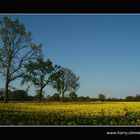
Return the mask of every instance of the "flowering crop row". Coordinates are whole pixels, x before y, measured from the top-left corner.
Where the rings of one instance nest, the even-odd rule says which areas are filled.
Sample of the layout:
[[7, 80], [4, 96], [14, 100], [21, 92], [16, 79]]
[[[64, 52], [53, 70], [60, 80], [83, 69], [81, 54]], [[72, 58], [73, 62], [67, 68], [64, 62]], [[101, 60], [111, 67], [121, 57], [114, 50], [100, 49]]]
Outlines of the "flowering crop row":
[[140, 125], [140, 102], [107, 102], [101, 103], [92, 102], [88, 103], [11, 103], [3, 104], [5, 103], [0, 103], [0, 125]]

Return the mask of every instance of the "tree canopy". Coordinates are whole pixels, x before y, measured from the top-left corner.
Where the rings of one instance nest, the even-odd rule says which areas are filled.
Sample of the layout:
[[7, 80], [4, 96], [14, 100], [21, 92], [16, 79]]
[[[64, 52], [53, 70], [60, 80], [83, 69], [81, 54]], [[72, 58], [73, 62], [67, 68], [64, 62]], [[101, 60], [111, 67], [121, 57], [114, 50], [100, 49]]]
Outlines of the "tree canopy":
[[68, 91], [74, 91], [81, 85], [78, 83], [79, 77], [76, 77], [76, 76], [72, 70], [65, 68], [61, 67], [58, 71], [58, 75], [59, 75], [56, 80], [51, 83], [52, 87], [58, 91], [58, 92], [61, 96], [62, 97], [61, 100], [64, 101], [64, 93]]
[[51, 83], [55, 75], [55, 69], [59, 66], [53, 66], [52, 60], [48, 59], [46, 61], [42, 58], [38, 58], [38, 59], [35, 60], [37, 61], [30, 61], [26, 66], [25, 64], [26, 71], [25, 69], [25, 73], [23, 77], [22, 84], [27, 83], [31, 83], [31, 85], [33, 85], [38, 88], [39, 92], [39, 102], [41, 102], [41, 97], [43, 90], [47, 85]]

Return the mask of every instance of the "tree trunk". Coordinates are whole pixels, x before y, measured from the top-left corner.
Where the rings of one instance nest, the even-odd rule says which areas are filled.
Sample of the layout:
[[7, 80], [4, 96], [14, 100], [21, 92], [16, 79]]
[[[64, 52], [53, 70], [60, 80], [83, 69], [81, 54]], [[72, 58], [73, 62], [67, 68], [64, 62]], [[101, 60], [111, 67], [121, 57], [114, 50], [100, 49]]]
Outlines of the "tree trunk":
[[4, 103], [7, 103], [8, 101], [8, 96], [9, 92], [8, 94], [9, 88], [9, 81], [7, 77], [5, 87], [5, 94]]
[[64, 92], [62, 92], [62, 96], [61, 101], [64, 102]]
[[39, 104], [41, 101], [43, 88], [41, 88], [39, 92]]
[[[7, 68], [6, 78], [5, 89], [5, 94], [4, 103], [7, 103], [8, 101], [8, 96], [9, 92], [8, 94], [9, 90], [9, 82], [10, 84], [9, 75], [9, 68]], [[10, 64], [9, 63], [9, 65], [10, 65]]]

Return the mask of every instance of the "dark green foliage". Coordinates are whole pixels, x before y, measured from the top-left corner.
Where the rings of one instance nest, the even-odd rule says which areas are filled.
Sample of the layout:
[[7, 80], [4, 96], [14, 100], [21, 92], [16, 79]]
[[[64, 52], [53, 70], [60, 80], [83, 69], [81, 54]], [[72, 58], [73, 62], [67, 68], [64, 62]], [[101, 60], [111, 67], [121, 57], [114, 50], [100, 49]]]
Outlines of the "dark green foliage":
[[0, 100], [4, 100], [4, 89], [0, 89]]
[[138, 93], [135, 97], [135, 101], [140, 101], [140, 95]]
[[69, 95], [69, 100], [72, 101], [77, 101], [77, 94], [75, 92], [71, 92]]
[[13, 101], [24, 101], [28, 100], [28, 95], [26, 91], [22, 90], [17, 90], [13, 91], [10, 95], [10, 99]]
[[83, 97], [85, 96], [80, 96], [76, 99], [81, 102], [86, 102], [91, 100], [92, 101], [98, 101], [96, 100], [90, 99], [89, 96]]
[[127, 101], [140, 101], [140, 95], [138, 94], [135, 96], [128, 96], [124, 99]]
[[60, 97], [58, 93], [53, 93], [55, 94], [51, 97], [51, 101], [60, 101]]
[[124, 99], [127, 101], [134, 101], [134, 97], [132, 96], [128, 96]]
[[103, 94], [99, 94], [98, 97], [100, 101], [105, 101], [106, 99], [105, 95]]

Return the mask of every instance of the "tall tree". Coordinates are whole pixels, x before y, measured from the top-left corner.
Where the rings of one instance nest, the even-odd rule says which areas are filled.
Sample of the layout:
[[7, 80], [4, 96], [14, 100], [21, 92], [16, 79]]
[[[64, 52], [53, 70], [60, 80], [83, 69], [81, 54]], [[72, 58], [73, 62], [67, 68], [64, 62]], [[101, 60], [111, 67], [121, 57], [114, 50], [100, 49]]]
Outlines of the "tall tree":
[[25, 25], [21, 23], [20, 22], [18, 19], [13, 20], [5, 16], [0, 22], [0, 64], [0, 73], [4, 76], [5, 80], [5, 97], [4, 102], [7, 102], [8, 100], [8, 91], [10, 83], [23, 75], [23, 71], [22, 69], [24, 65], [27, 62], [37, 56], [39, 51], [40, 51], [41, 45], [35, 45], [32, 43], [31, 42], [32, 39], [31, 32], [27, 32], [25, 28]]
[[23, 79], [21, 84], [27, 83], [28, 82], [32, 85], [33, 85], [38, 88], [39, 92], [38, 94], [39, 100], [40, 103], [41, 101], [41, 97], [43, 90], [47, 85], [51, 83], [51, 82], [54, 78], [55, 74], [55, 70], [59, 67], [57, 65], [53, 66], [53, 62], [52, 64], [51, 60], [47, 59], [46, 61], [44, 60], [42, 59], [44, 58], [40, 58], [35, 61], [31, 61], [25, 66], [26, 68], [25, 75], [24, 73]]
[[76, 77], [76, 76], [72, 70], [65, 68], [60, 68], [58, 72], [56, 73], [58, 73], [58, 77], [51, 83], [52, 87], [56, 89], [61, 96], [61, 101], [64, 101], [64, 96], [65, 92], [69, 91], [73, 91], [74, 89], [74, 91], [79, 88], [80, 83], [78, 83], [79, 77]]

